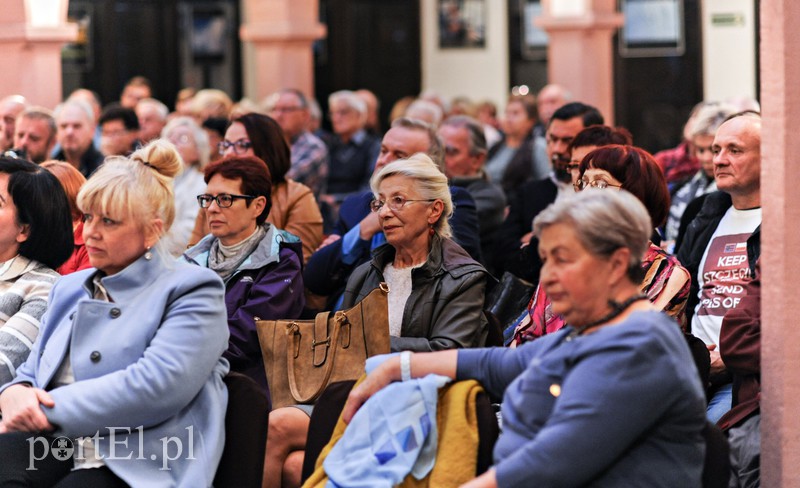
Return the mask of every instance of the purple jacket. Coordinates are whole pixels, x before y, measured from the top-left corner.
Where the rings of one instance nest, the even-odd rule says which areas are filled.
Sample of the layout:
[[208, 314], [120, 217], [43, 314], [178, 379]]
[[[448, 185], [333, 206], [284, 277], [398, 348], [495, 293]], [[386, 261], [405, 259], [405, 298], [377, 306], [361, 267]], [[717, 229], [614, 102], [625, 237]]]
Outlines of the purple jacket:
[[[299, 318], [305, 304], [302, 270], [302, 247], [298, 237], [265, 223], [266, 236], [251, 254], [225, 282], [226, 291], [225, 297], [230, 335], [228, 350], [222, 355], [230, 362], [231, 370], [248, 375], [266, 389], [267, 385], [260, 347], [255, 325], [257, 319], [269, 320]], [[186, 261], [208, 268], [208, 254], [216, 238], [209, 234], [182, 255]]]

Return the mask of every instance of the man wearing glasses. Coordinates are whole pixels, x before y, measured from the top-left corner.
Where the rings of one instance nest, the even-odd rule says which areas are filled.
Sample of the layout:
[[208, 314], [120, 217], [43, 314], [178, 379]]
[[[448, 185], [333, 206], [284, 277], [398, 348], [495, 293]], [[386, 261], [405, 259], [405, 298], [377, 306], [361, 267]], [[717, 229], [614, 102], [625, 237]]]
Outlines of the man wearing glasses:
[[294, 89], [284, 89], [268, 97], [268, 113], [281, 127], [291, 148], [291, 168], [285, 176], [310, 187], [316, 198], [324, 191], [328, 172], [328, 149], [324, 142], [308, 130], [310, 115], [308, 100], [301, 91]]

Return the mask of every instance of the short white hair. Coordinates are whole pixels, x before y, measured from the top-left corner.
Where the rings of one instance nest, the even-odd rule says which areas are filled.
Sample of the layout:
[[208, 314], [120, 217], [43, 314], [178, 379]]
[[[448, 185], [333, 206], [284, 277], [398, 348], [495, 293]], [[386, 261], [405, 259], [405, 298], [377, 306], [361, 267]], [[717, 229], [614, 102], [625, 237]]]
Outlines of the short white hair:
[[203, 170], [210, 160], [210, 144], [208, 136], [205, 130], [197, 124], [194, 118], [187, 116], [180, 116], [169, 121], [161, 131], [161, 137], [168, 140], [171, 133], [180, 127], [186, 127], [190, 129], [198, 154], [199, 169]]
[[329, 97], [329, 107], [339, 102], [342, 102], [352, 109], [357, 111], [364, 120], [366, 117], [368, 108], [365, 101], [354, 92], [349, 90], [341, 90], [331, 94]]
[[377, 199], [381, 182], [389, 177], [398, 175], [414, 179], [416, 188], [424, 200], [441, 200], [445, 206], [440, 218], [433, 226], [434, 231], [442, 238], [449, 238], [452, 234], [448, 219], [453, 215], [454, 208], [447, 178], [440, 170], [429, 156], [423, 153], [416, 153], [408, 158], [394, 161], [385, 166], [372, 176], [370, 183], [373, 194]]
[[136, 108], [138, 111], [139, 107], [146, 107], [148, 106], [154, 108], [157, 114], [162, 121], [166, 120], [169, 114], [169, 110], [167, 106], [159, 100], [152, 98], [145, 98], [138, 102]]

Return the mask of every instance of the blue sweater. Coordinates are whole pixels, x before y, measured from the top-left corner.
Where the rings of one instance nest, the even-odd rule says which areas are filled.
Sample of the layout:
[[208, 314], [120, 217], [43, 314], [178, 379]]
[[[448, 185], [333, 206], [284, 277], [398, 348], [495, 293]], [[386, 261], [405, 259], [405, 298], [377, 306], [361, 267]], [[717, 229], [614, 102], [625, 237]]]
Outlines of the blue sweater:
[[496, 348], [458, 351], [457, 379], [476, 378], [495, 397], [502, 397], [503, 431], [495, 446], [493, 458], [499, 487], [568, 487], [572, 486], [625, 487], [700, 487], [704, 455], [702, 431], [704, 426], [705, 398], [693, 359], [678, 327], [670, 318], [658, 312], [635, 312], [625, 321], [570, 340], [571, 326], [515, 349]]

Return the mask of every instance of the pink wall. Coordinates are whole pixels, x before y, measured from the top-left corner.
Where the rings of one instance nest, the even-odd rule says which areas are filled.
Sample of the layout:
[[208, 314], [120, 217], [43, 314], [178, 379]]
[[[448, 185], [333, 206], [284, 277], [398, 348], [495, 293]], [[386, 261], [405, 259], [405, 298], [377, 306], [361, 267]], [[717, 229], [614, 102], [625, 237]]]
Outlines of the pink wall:
[[554, 17], [551, 13], [551, 4], [557, 0], [545, 0], [543, 15], [535, 22], [549, 34], [548, 57], [548, 82], [563, 85], [570, 90], [575, 100], [593, 105], [601, 111], [607, 123], [613, 125], [614, 117], [613, 72], [613, 35], [623, 22], [623, 15], [616, 13], [616, 0], [586, 0], [586, 12], [580, 15], [573, 15], [566, 17]]
[[5, 76], [0, 76], [0, 97], [11, 94], [20, 94], [26, 97], [30, 103], [52, 108], [62, 100], [61, 67], [60, 49], [63, 44], [75, 38], [77, 34], [77, 26], [67, 25], [64, 17], [64, 24], [55, 27], [35, 28], [29, 25], [25, 13], [25, 0], [2, 0], [3, 13], [0, 17], [0, 65], [6, 68]]
[[797, 189], [800, 178], [800, 147], [796, 134], [800, 109], [800, 60], [796, 55], [800, 46], [800, 35], [796, 20], [800, 15], [800, 3], [795, 0], [770, 0], [761, 2], [761, 66], [761, 99], [763, 116], [761, 190], [763, 211], [762, 246], [763, 297], [762, 304], [762, 487], [800, 486], [800, 417], [797, 413], [800, 402], [800, 328], [797, 321], [800, 302], [797, 274], [800, 264], [800, 196]]

